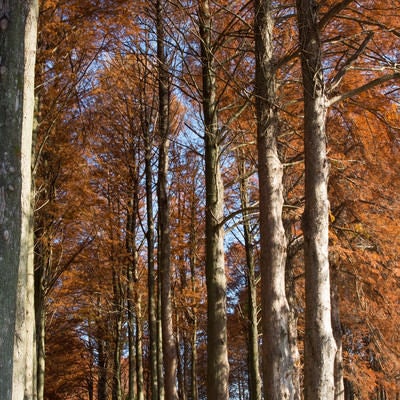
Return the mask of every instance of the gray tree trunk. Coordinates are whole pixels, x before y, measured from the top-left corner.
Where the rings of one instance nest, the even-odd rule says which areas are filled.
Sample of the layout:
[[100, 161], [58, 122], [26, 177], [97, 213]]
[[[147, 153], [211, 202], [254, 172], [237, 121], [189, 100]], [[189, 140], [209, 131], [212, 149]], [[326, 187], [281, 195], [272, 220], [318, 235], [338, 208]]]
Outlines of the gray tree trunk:
[[216, 79], [214, 67], [214, 58], [212, 42], [212, 19], [210, 13], [209, 0], [199, 0], [199, 25], [201, 44], [203, 95], [203, 112], [205, 128], [204, 136], [205, 148], [205, 175], [206, 197], [206, 279], [208, 304], [207, 313], [208, 318], [207, 333], [207, 400], [223, 400], [229, 398], [229, 368], [227, 344], [226, 285], [224, 254], [224, 229], [223, 225], [224, 191], [220, 168], [220, 133], [218, 127], [216, 92]]
[[165, 400], [177, 400], [178, 396], [176, 379], [177, 377], [177, 360], [176, 347], [173, 326], [171, 292], [171, 254], [169, 212], [168, 185], [167, 178], [169, 165], [169, 131], [170, 127], [169, 116], [169, 74], [167, 64], [163, 15], [165, 8], [165, 2], [158, 0], [156, 6], [157, 49], [158, 67], [158, 90], [159, 112], [158, 118], [160, 143], [159, 150], [158, 185], [158, 203], [159, 225], [159, 267], [161, 291], [161, 306], [162, 340], [164, 371]]
[[283, 167], [278, 154], [277, 133], [276, 85], [275, 80], [276, 69], [273, 56], [273, 29], [272, 0], [257, 0], [255, 4], [256, 99], [258, 164], [260, 203], [260, 259], [262, 294], [263, 358], [263, 371], [264, 397], [271, 400], [288, 399], [294, 399], [295, 390], [293, 380], [295, 371], [290, 345], [289, 308], [285, 288], [285, 270], [287, 251], [287, 242], [282, 218], [283, 204]]
[[36, 399], [36, 363], [33, 260], [33, 241], [31, 183], [31, 160], [34, 104], [34, 71], [35, 63], [38, 7], [37, 0], [0, 1], [0, 184], [0, 269], [2, 273], [0, 284], [0, 399], [5, 400]]
[[326, 151], [327, 140], [325, 123], [327, 106], [321, 56], [321, 46], [318, 22], [318, 3], [313, 0], [296, 0], [300, 41], [301, 61], [304, 91], [304, 137], [305, 159], [305, 207], [303, 219], [305, 270], [306, 309], [305, 322], [305, 363], [304, 372], [305, 378], [304, 387], [306, 400], [333, 400], [335, 395], [334, 374], [334, 363], [336, 351], [336, 344], [332, 333], [331, 316], [330, 281], [328, 254], [329, 205], [328, 196], [328, 163]]

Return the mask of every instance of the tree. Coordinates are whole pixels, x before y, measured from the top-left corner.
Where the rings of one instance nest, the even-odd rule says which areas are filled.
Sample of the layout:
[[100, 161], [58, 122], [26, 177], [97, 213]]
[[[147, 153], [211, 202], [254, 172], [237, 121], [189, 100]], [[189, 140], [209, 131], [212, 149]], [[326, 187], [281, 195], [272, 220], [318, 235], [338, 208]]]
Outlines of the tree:
[[159, 255], [158, 260], [160, 280], [162, 335], [162, 341], [164, 368], [165, 400], [177, 400], [177, 387], [176, 383], [177, 375], [177, 361], [176, 346], [173, 328], [173, 318], [171, 284], [171, 247], [169, 215], [170, 211], [168, 195], [168, 187], [167, 178], [168, 174], [170, 133], [171, 126], [170, 117], [170, 77], [167, 62], [167, 53], [163, 15], [168, 2], [157, 0], [156, 5], [157, 54], [158, 64], [158, 107], [159, 111], [158, 116], [159, 138], [160, 143], [159, 150], [158, 185], [157, 189], [158, 197], [159, 231]]
[[37, 1], [21, 1], [9, 2], [2, 1], [0, 5], [0, 89], [2, 93], [0, 104], [0, 163], [1, 167], [0, 180], [0, 227], [2, 237], [0, 247], [0, 267], [3, 275], [0, 285], [0, 334], [2, 339], [0, 345], [0, 397], [6, 400], [27, 398], [32, 399], [35, 395], [35, 329], [34, 306], [33, 257], [32, 207], [31, 188], [31, 163], [34, 99], [34, 72], [36, 49], [38, 6]]
[[334, 399], [334, 364], [336, 349], [336, 345], [332, 330], [331, 319], [330, 279], [328, 253], [329, 212], [328, 189], [328, 170], [326, 124], [327, 103], [322, 65], [321, 46], [318, 18], [318, 8], [315, 0], [296, 0], [297, 7], [304, 95], [304, 138], [305, 160], [305, 206], [303, 218], [305, 269], [306, 310], [305, 325], [305, 399], [321, 399], [329, 400]]
[[229, 367], [227, 349], [227, 325], [226, 304], [226, 284], [224, 254], [224, 228], [222, 223], [223, 217], [224, 193], [220, 167], [220, 131], [218, 126], [216, 88], [216, 78], [214, 54], [212, 39], [212, 19], [210, 11], [210, 5], [208, 0], [199, 0], [199, 25], [201, 45], [203, 113], [204, 117], [205, 178], [206, 192], [206, 274], [208, 307], [207, 344], [207, 396], [210, 400], [215, 399], [222, 400], [230, 398], [228, 385]]
[[282, 218], [283, 204], [283, 168], [278, 151], [277, 135], [278, 131], [278, 120], [276, 98], [276, 64], [273, 52], [274, 45], [273, 38], [274, 21], [273, 16], [272, 2], [267, 0], [255, 2], [255, 40], [256, 74], [255, 86], [256, 94], [257, 129], [258, 166], [260, 201], [260, 264], [262, 281], [262, 292], [263, 360], [264, 394], [266, 398], [278, 400], [284, 398], [293, 399], [295, 394], [293, 378], [294, 372], [294, 363], [290, 349], [289, 326], [289, 306], [286, 298], [285, 275], [287, 242]]

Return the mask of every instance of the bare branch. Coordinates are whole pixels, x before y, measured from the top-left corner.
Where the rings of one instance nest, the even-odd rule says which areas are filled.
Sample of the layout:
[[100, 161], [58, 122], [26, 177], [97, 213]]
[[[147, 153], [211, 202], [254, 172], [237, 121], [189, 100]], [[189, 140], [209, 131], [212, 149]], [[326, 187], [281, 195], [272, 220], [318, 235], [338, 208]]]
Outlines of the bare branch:
[[328, 107], [336, 103], [347, 99], [355, 96], [386, 82], [400, 78], [400, 72], [395, 72], [395, 73], [382, 76], [371, 81], [359, 87], [349, 91], [340, 95], [335, 96], [331, 98], [326, 102]]
[[359, 47], [352, 56], [348, 58], [348, 59], [341, 68], [336, 75], [332, 80], [329, 86], [329, 90], [331, 91], [337, 87], [340, 83], [342, 79], [350, 68], [353, 63], [357, 60], [359, 56], [363, 53], [374, 34], [374, 32], [369, 32]]

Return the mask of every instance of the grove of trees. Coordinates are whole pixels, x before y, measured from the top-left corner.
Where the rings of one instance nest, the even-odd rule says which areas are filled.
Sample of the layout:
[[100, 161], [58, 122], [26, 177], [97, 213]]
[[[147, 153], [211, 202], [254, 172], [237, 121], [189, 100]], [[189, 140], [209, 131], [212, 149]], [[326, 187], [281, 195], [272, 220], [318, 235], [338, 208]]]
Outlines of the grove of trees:
[[400, 224], [400, 85], [400, 4], [398, 0], [258, 0], [250, 1], [206, 0], [38, 0], [0, 0], [0, 329], [0, 400], [230, 400], [356, 400], [396, 400], [400, 398]]

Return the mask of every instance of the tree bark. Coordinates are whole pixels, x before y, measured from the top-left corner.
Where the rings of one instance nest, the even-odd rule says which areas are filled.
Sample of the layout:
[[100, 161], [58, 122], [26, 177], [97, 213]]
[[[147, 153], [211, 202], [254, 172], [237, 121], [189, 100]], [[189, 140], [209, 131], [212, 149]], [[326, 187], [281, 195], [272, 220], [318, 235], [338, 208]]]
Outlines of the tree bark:
[[220, 168], [220, 133], [218, 127], [216, 92], [216, 79], [214, 67], [214, 57], [212, 41], [212, 18], [210, 12], [209, 0], [199, 0], [199, 24], [201, 44], [201, 49], [203, 93], [203, 112], [205, 128], [204, 136], [205, 154], [206, 217], [206, 263], [207, 309], [208, 322], [207, 329], [207, 400], [223, 400], [229, 398], [229, 367], [227, 347], [226, 284], [224, 254], [224, 229], [223, 225], [224, 191]]
[[287, 254], [287, 242], [282, 218], [283, 204], [283, 167], [278, 154], [277, 128], [276, 87], [275, 79], [276, 69], [273, 54], [273, 32], [274, 22], [272, 12], [272, 0], [258, 0], [255, 4], [256, 99], [258, 164], [260, 203], [260, 261], [262, 294], [263, 358], [263, 371], [264, 397], [271, 400], [288, 399], [294, 399], [294, 391], [293, 379], [295, 371], [290, 346], [289, 317], [289, 308], [286, 296], [285, 285], [285, 266]]
[[2, 273], [0, 284], [0, 398], [6, 400], [36, 399], [36, 368], [33, 257], [33, 238], [31, 184], [31, 163], [34, 99], [34, 74], [36, 47], [38, 5], [36, 0], [28, 1], [17, 0], [13, 1], [1, 1], [0, 6], [0, 171], [0, 269]]
[[328, 163], [326, 151], [327, 140], [325, 122], [327, 105], [322, 65], [320, 35], [318, 23], [318, 4], [313, 0], [296, 0], [300, 41], [301, 59], [304, 93], [304, 136], [305, 158], [305, 208], [303, 218], [305, 270], [306, 309], [305, 322], [305, 380], [304, 387], [306, 400], [333, 400], [335, 395], [334, 380], [334, 363], [336, 351], [336, 346], [332, 331], [331, 320], [331, 307], [328, 250], [329, 209], [328, 192]]
[[165, 3], [160, 0], [158, 0], [156, 6], [157, 50], [158, 68], [159, 134], [160, 139], [159, 152], [158, 183], [158, 203], [159, 225], [159, 265], [161, 292], [162, 345], [163, 351], [164, 375], [165, 400], [177, 400], [178, 396], [176, 380], [177, 376], [177, 358], [173, 324], [171, 293], [171, 254], [169, 212], [168, 185], [167, 178], [169, 165], [169, 131], [170, 127], [169, 114], [169, 77], [166, 54], [163, 14]]

